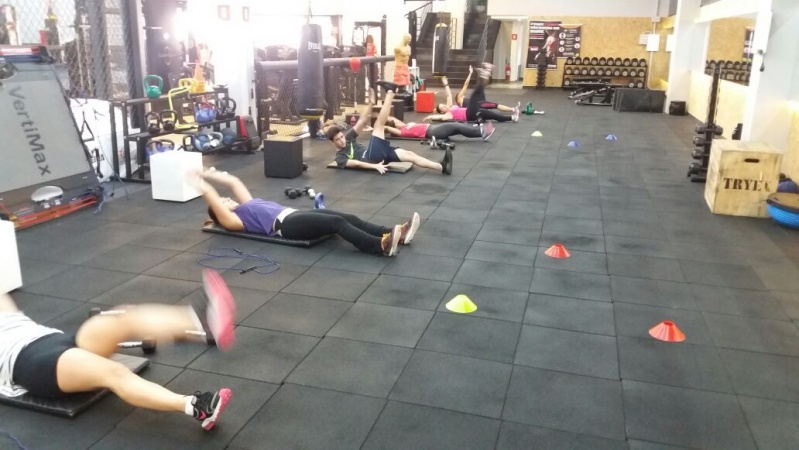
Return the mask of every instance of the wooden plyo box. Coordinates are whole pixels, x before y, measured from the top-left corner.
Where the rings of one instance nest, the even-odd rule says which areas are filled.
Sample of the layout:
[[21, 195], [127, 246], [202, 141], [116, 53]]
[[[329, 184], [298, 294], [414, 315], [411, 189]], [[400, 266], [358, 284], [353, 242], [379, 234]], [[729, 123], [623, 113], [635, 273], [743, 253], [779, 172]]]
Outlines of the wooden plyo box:
[[755, 217], [768, 217], [765, 201], [769, 194], [776, 192], [778, 186], [780, 170], [783, 156], [782, 152], [767, 143], [719, 139], [713, 141], [705, 186], [705, 199], [711, 211], [716, 214]]

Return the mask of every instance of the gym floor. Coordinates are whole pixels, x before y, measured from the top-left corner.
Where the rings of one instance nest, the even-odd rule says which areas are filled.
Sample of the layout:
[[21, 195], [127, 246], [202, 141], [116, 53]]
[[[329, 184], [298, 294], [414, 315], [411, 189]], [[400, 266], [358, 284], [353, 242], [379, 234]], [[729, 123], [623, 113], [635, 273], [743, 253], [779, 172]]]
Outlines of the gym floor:
[[[98, 215], [86, 210], [17, 234], [25, 286], [13, 296], [31, 317], [73, 332], [93, 307], [152, 301], [181, 304], [200, 294], [200, 258], [211, 248], [232, 248], [276, 259], [282, 267], [273, 274], [224, 272], [239, 303], [237, 345], [227, 354], [194, 342], [157, 350], [144, 377], [183, 393], [229, 386], [235, 394], [216, 429], [206, 433], [187, 416], [137, 410], [110, 396], [73, 421], [0, 406], [0, 427], [31, 448], [363, 449], [524, 449], [799, 448], [799, 261], [799, 238], [769, 220], [712, 215], [703, 198], [704, 185], [686, 179], [695, 119], [662, 114], [618, 113], [609, 108], [574, 105], [563, 91], [515, 91], [495, 89], [487, 95], [505, 104], [532, 101], [546, 116], [522, 116], [518, 124], [499, 124], [490, 142], [457, 140], [452, 177], [417, 168], [404, 175], [324, 169], [334, 154], [329, 142], [312, 140], [306, 156], [311, 168], [299, 179], [265, 179], [261, 154], [221, 156], [205, 162], [241, 177], [256, 195], [298, 208], [313, 208], [310, 198], [287, 200], [283, 188], [308, 186], [325, 193], [328, 206], [388, 225], [405, 222], [415, 210], [424, 218], [416, 239], [395, 258], [367, 256], [337, 238], [310, 249], [298, 249], [202, 233], [205, 206], [200, 198], [184, 204], [152, 201], [149, 190], [136, 185], [127, 200], [121, 187]], [[650, 337], [647, 330], [664, 320], [673, 320], [688, 337], [684, 343], [663, 343]], [[444, 304], [458, 294], [467, 294], [479, 308], [470, 315], [447, 312]], [[563, 243], [572, 257], [553, 260], [543, 254], [553, 243]], [[403, 146], [437, 160], [443, 152], [403, 140]], [[233, 261], [227, 266], [250, 267], [252, 263]]]

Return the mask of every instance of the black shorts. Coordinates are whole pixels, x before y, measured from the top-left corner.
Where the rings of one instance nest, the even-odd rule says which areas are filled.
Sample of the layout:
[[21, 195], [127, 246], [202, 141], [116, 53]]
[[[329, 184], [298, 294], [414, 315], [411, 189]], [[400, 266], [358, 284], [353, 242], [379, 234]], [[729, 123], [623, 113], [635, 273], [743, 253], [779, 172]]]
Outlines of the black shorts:
[[382, 161], [386, 163], [395, 162], [401, 162], [395, 151], [397, 147], [392, 147], [389, 141], [375, 136], [371, 136], [365, 158], [366, 162], [374, 163], [378, 163]]
[[27, 390], [33, 396], [44, 398], [56, 398], [66, 395], [58, 386], [56, 369], [58, 360], [63, 353], [72, 348], [77, 348], [75, 334], [55, 333], [39, 338], [25, 347], [18, 356], [15, 362], [13, 376], [14, 382]]

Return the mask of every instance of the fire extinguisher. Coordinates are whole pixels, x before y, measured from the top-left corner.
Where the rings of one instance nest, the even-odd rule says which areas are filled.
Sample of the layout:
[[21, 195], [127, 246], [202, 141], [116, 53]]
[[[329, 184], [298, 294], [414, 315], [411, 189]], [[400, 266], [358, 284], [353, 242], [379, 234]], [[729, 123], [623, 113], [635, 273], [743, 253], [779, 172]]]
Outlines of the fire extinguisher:
[[511, 72], [511, 68], [510, 64], [509, 64], [506, 59], [505, 74], [505, 81], [510, 81]]

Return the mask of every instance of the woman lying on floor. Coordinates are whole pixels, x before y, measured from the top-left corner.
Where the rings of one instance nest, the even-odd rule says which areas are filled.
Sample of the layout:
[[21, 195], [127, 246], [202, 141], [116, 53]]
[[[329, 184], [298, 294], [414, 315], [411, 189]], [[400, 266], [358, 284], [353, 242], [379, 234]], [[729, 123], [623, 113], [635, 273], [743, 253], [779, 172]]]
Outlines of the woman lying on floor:
[[453, 105], [451, 92], [448, 85], [447, 77], [442, 77], [446, 95], [446, 104], [439, 104], [436, 108], [437, 113], [427, 116], [423, 121], [440, 121], [471, 122], [489, 120], [504, 122], [512, 121], [518, 122], [520, 110], [520, 103], [514, 108], [510, 108], [510, 114], [497, 111], [499, 104], [487, 101], [484, 90], [490, 78], [491, 64], [483, 63], [484, 67], [477, 69], [479, 77], [471, 96], [466, 100], [461, 93], [458, 94], [461, 99], [459, 103]]
[[[230, 231], [244, 231], [252, 233], [259, 233], [271, 236], [275, 235], [296, 240], [313, 240], [329, 234], [337, 234], [361, 251], [371, 254], [393, 256], [398, 252], [399, 244], [410, 244], [420, 224], [420, 216], [415, 212], [409, 222], [389, 228], [367, 222], [354, 215], [325, 209], [299, 211], [276, 203], [253, 197], [241, 180], [232, 175], [214, 170], [209, 170], [192, 174], [209, 206], [208, 213], [212, 220], [219, 226]], [[208, 181], [229, 188], [235, 198], [222, 197]]]
[[[462, 88], [455, 97], [455, 104], [460, 107], [464, 107], [469, 104], [469, 98], [465, 96], [469, 86], [473, 72], [473, 68], [470, 64], [469, 68], [469, 72]], [[512, 107], [493, 102], [485, 101], [480, 106], [487, 109], [496, 109], [500, 112], [513, 114], [520, 111], [521, 102], [517, 102], [516, 106]], [[451, 92], [449, 92], [448, 83], [446, 83], [445, 90], [447, 94], [447, 104], [441, 104], [437, 105], [437, 111], [440, 113], [446, 112], [447, 109], [452, 106], [452, 101]]]
[[495, 131], [493, 124], [489, 121], [482, 122], [478, 124], [471, 124], [456, 122], [434, 125], [426, 123], [405, 123], [396, 118], [390, 117], [387, 122], [385, 130], [389, 135], [404, 138], [409, 138], [427, 139], [432, 141], [431, 148], [436, 140], [448, 140], [451, 136], [461, 135], [468, 138], [481, 138], [486, 142]]
[[207, 298], [193, 306], [151, 304], [123, 307], [124, 313], [96, 315], [90, 318], [73, 334], [40, 325], [21, 312], [9, 294], [0, 294], [0, 396], [15, 397], [28, 393], [35, 397], [53, 399], [73, 393], [88, 392], [105, 388], [113, 392], [130, 405], [159, 411], [182, 412], [195, 418], [205, 430], [211, 430], [231, 397], [231, 389], [223, 388], [215, 392], [197, 392], [193, 395], [178, 394], [138, 376], [121, 363], [109, 359], [117, 350], [119, 343], [135, 339], [154, 339], [160, 344], [185, 338], [187, 331], [199, 330], [211, 333], [220, 349], [228, 349], [234, 342], [235, 303], [229, 290], [216, 272], [208, 270], [202, 275]]

